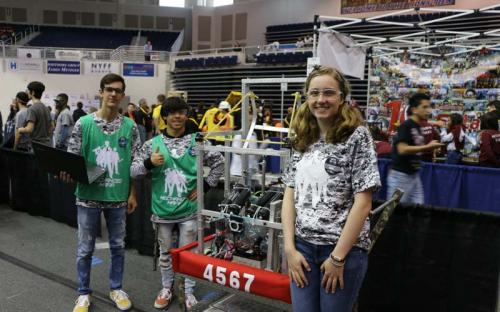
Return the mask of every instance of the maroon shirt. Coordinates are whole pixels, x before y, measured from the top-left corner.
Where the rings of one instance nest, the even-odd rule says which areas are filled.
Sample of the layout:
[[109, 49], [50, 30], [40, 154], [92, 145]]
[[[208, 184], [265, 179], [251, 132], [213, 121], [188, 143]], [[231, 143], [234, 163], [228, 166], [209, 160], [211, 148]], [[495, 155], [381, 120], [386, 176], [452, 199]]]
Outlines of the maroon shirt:
[[480, 152], [479, 161], [481, 165], [493, 167], [500, 167], [500, 131], [488, 129], [481, 132], [480, 141]]
[[[437, 130], [426, 120], [422, 120], [419, 124], [420, 124], [420, 131], [424, 138], [424, 145], [429, 143], [433, 140], [440, 140], [440, 136]], [[421, 158], [424, 161], [428, 162], [432, 162], [433, 160], [433, 151], [429, 151], [429, 152], [422, 153]]]

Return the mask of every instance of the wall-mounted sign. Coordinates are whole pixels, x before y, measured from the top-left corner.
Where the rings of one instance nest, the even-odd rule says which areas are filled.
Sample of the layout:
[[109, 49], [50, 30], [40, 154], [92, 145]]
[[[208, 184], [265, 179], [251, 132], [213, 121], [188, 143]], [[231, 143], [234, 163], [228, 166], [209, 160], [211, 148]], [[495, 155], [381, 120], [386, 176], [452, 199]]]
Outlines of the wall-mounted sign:
[[81, 71], [81, 63], [78, 61], [60, 61], [48, 60], [47, 63], [47, 73], [50, 74], [62, 74], [75, 75], [79, 75]]
[[42, 71], [43, 64], [42, 60], [32, 59], [6, 59], [6, 71], [11, 72], [22, 72], [41, 73]]
[[155, 71], [155, 65], [153, 64], [131, 63], [124, 63], [123, 66], [123, 76], [145, 77], [154, 77]]

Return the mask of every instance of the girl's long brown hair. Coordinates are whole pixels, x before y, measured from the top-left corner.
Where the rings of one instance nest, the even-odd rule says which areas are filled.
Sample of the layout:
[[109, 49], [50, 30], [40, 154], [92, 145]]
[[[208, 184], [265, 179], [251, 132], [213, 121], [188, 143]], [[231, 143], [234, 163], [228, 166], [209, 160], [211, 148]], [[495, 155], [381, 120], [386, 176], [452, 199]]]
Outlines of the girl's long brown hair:
[[[358, 110], [348, 105], [345, 101], [346, 96], [350, 93], [350, 86], [348, 80], [337, 70], [333, 68], [321, 66], [316, 66], [307, 78], [305, 88], [306, 93], [308, 92], [311, 80], [316, 77], [325, 75], [329, 75], [338, 82], [343, 103], [339, 107], [339, 109], [332, 127], [328, 131], [326, 137], [326, 142], [332, 144], [343, 142], [352, 134], [357, 127], [363, 124], [362, 116]], [[295, 135], [292, 141], [293, 148], [300, 152], [304, 152], [315, 142], [319, 140], [320, 134], [319, 126], [316, 119], [309, 109], [307, 102], [302, 104], [298, 110], [291, 127]]]

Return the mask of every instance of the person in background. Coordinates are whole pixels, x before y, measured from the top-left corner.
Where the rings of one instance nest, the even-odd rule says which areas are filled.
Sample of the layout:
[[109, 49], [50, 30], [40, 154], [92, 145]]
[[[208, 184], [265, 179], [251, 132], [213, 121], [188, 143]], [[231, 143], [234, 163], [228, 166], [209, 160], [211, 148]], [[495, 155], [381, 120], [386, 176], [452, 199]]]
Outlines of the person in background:
[[141, 137], [141, 142], [143, 143], [152, 136], [152, 120], [150, 116], [150, 109], [145, 98], [143, 98], [139, 100], [139, 105], [136, 116], [137, 116], [137, 123]]
[[[166, 119], [166, 128], [163, 133], [145, 142], [132, 163], [131, 173], [134, 178], [145, 175], [150, 172], [152, 176], [152, 215], [151, 220], [158, 235], [158, 241], [160, 248], [159, 264], [162, 280], [162, 288], [155, 299], [154, 307], [158, 309], [165, 309], [172, 302], [174, 275], [171, 256], [169, 252], [173, 244], [172, 234], [175, 227], [179, 227], [179, 246], [184, 246], [196, 240], [197, 234], [197, 224], [196, 220], [197, 202], [196, 176], [197, 172], [196, 156], [194, 152], [196, 134], [186, 134], [185, 129], [189, 107], [181, 97], [168, 97], [162, 106], [161, 117]], [[223, 173], [224, 159], [221, 153], [215, 152], [205, 152], [203, 158], [205, 165], [210, 167], [210, 172], [204, 182], [204, 191], [216, 186], [220, 177]], [[186, 308], [189, 310], [197, 304], [197, 300], [193, 293], [195, 284], [193, 280], [186, 278], [185, 282]], [[175, 187], [172, 177], [180, 177], [182, 186]]]
[[450, 114], [450, 121], [446, 129], [442, 127], [440, 135], [442, 143], [446, 143], [447, 156], [446, 163], [451, 164], [459, 164], [461, 160], [462, 156], [461, 150], [464, 148], [464, 143], [466, 136], [463, 130], [463, 116], [457, 113]]
[[387, 137], [384, 135], [379, 127], [375, 125], [370, 125], [369, 128], [370, 133], [372, 136], [375, 146], [375, 150], [378, 158], [379, 157], [390, 157], [390, 156], [392, 152], [392, 148], [391, 144], [387, 141]]
[[4, 145], [3, 144], [3, 118], [0, 110], [0, 146]]
[[129, 103], [127, 106], [127, 110], [124, 114], [124, 116], [129, 118], [133, 121], [136, 122], [137, 113], [137, 109], [135, 104], [133, 103]]
[[495, 101], [490, 101], [487, 105], [487, 112], [491, 112], [495, 111], [500, 114], [500, 101], [498, 100], [493, 100]]
[[161, 117], [160, 119], [161, 113], [161, 108], [163, 103], [165, 102], [166, 98], [164, 94], [159, 94], [157, 97], [157, 101], [156, 106], [153, 111], [152, 117], [153, 119], [153, 124], [155, 129], [154, 131], [154, 135], [161, 133], [161, 131], [165, 129], [166, 125], [163, 119]]
[[373, 142], [367, 128], [363, 126], [363, 120], [359, 111], [349, 106], [345, 99], [350, 95], [349, 81], [337, 70], [329, 67], [315, 66], [306, 81], [307, 101], [298, 109], [296, 118], [292, 126], [295, 136], [292, 141], [293, 153], [282, 180], [286, 186], [283, 202], [282, 219], [285, 252], [290, 276], [292, 307], [294, 311], [320, 311], [351, 312], [366, 273], [368, 264], [369, 235], [370, 223], [368, 218], [372, 205], [372, 193], [381, 186]]
[[23, 92], [17, 92], [16, 98], [17, 106], [19, 110], [16, 116], [16, 132], [14, 144], [14, 149], [26, 152], [32, 152], [31, 142], [30, 138], [28, 134], [23, 134], [19, 133], [18, 129], [26, 126], [27, 122], [27, 104], [29, 101], [29, 97], [27, 93]]
[[428, 117], [430, 113], [430, 97], [423, 93], [415, 93], [409, 100], [407, 111], [409, 118], [398, 127], [397, 133], [393, 140], [392, 156], [393, 162], [387, 178], [387, 198], [390, 198], [397, 188], [401, 189], [405, 192], [400, 202], [407, 203], [424, 204], [424, 195], [422, 183], [419, 174], [419, 170], [421, 166], [421, 154], [441, 148], [442, 144], [438, 140], [433, 140], [426, 145], [420, 127], [420, 122]]
[[9, 148], [13, 148], [14, 146], [15, 137], [16, 133], [16, 115], [18, 112], [18, 108], [16, 99], [13, 99], [10, 105], [10, 111], [5, 124], [4, 129], [4, 139], [2, 145], [2, 147]]
[[74, 124], [68, 105], [68, 95], [64, 93], [61, 93], [54, 99], [55, 103], [56, 109], [58, 113], [56, 121], [56, 126], [54, 134], [54, 143], [55, 147], [59, 149], [66, 150], [69, 137], [71, 134]]
[[[439, 133], [436, 129], [437, 125], [432, 124], [427, 120], [429, 119], [422, 119], [419, 123], [421, 132], [424, 138], [424, 144], [427, 144], [434, 140], [438, 141], [441, 139]], [[432, 151], [425, 152], [421, 154], [421, 157], [422, 161], [429, 162], [433, 162], [436, 154], [440, 150], [430, 150]]]
[[153, 45], [152, 47], [151, 41], [148, 40], [144, 46], [144, 53], [145, 61], [149, 61], [151, 60], [151, 56], [153, 49]]
[[26, 126], [18, 129], [20, 134], [29, 134], [33, 143], [34, 142], [47, 145], [51, 145], [52, 141], [52, 134], [54, 127], [49, 110], [40, 100], [45, 89], [43, 83], [36, 81], [34, 81], [29, 83], [27, 87], [29, 96], [33, 104], [28, 108], [27, 119], [28, 122]]
[[480, 143], [480, 147], [479, 164], [482, 166], [491, 167], [495, 167], [500, 168], [500, 141], [499, 116], [496, 112], [492, 111], [485, 114], [481, 117], [481, 126]]
[[73, 120], [75, 124], [81, 117], [82, 117], [86, 115], [86, 113], [83, 109], [83, 103], [81, 102], [77, 102], [77, 108], [73, 113]]

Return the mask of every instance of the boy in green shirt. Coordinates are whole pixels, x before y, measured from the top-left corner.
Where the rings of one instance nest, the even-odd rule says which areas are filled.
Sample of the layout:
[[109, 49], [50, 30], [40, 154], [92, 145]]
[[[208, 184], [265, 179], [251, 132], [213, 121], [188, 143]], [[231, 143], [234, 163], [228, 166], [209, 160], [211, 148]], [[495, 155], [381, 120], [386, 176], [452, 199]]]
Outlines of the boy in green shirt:
[[[172, 232], [177, 225], [179, 229], [179, 246], [183, 246], [196, 240], [197, 229], [196, 216], [197, 207], [196, 202], [197, 195], [196, 184], [197, 175], [195, 147], [195, 134], [185, 134], [189, 108], [185, 101], [178, 97], [168, 97], [162, 106], [160, 118], [166, 122], [166, 129], [160, 134], [145, 142], [132, 164], [131, 173], [132, 177], [142, 176], [152, 172], [152, 215], [151, 219], [155, 228], [158, 232], [158, 241], [160, 248], [159, 264], [162, 277], [163, 288], [159, 293], [154, 303], [154, 307], [160, 309], [166, 308], [172, 300], [172, 290], [174, 275], [172, 268], [171, 257], [168, 252], [172, 245]], [[224, 159], [221, 153], [205, 152], [204, 157], [204, 164], [210, 167], [210, 172], [204, 182], [204, 191], [217, 185], [218, 181], [224, 170]], [[189, 279], [185, 279], [186, 308], [190, 309], [198, 302], [193, 294], [195, 282]]]
[[[122, 289], [122, 283], [124, 267], [124, 244], [126, 216], [134, 211], [137, 206], [134, 182], [130, 178], [130, 166], [134, 152], [140, 148], [140, 139], [137, 127], [133, 121], [119, 114], [120, 101], [124, 98], [125, 84], [124, 80], [121, 76], [114, 74], [108, 74], [103, 77], [100, 83], [101, 107], [98, 111], [80, 118], [75, 125], [68, 144], [68, 151], [83, 156], [87, 163], [98, 165], [106, 169], [106, 174], [95, 182], [89, 185], [78, 183], [76, 193], [76, 202], [78, 213], [78, 248], [77, 253], [78, 291], [79, 295], [73, 312], [87, 312], [90, 305], [90, 282], [91, 260], [99, 227], [100, 215], [104, 214], [107, 224], [111, 257], [110, 280], [110, 297], [119, 310], [127, 310], [131, 308], [132, 304], [128, 296]], [[61, 179], [66, 182], [70, 182], [71, 178], [65, 173], [61, 173]]]

